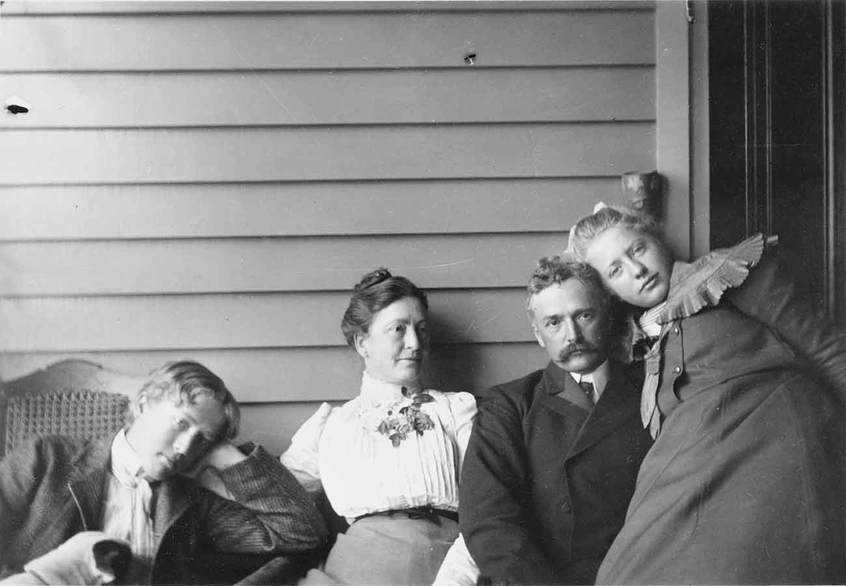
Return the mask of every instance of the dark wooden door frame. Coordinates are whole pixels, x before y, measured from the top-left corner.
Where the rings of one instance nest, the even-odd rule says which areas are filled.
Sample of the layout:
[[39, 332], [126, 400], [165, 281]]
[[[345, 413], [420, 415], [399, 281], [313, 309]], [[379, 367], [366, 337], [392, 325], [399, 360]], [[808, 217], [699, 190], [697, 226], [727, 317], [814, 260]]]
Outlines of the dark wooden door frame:
[[831, 316], [846, 324], [846, 123], [846, 43], [846, 8], [841, 0], [718, 0], [708, 3], [709, 68], [711, 223], [711, 247], [725, 246], [755, 232], [782, 234], [798, 261], [799, 278], [813, 296], [824, 305]]
[[826, 184], [829, 224], [828, 253], [826, 261], [826, 296], [829, 312], [840, 324], [846, 324], [846, 4], [837, 0], [827, 0], [826, 5], [826, 95], [827, 143], [826, 172]]

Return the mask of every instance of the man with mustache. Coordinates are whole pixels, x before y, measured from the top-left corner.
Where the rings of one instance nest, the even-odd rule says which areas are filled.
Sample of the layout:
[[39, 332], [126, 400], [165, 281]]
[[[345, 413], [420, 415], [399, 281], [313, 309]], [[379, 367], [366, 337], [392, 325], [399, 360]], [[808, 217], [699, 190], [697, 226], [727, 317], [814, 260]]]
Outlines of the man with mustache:
[[527, 308], [536, 339], [551, 359], [547, 367], [514, 381], [494, 387], [484, 395], [475, 421], [461, 476], [460, 527], [467, 546], [481, 573], [481, 581], [497, 584], [592, 584], [601, 561], [623, 523], [640, 463], [652, 442], [642, 427], [639, 412], [642, 364], [624, 365], [608, 357], [613, 344], [611, 300], [598, 275], [591, 267], [556, 257], [540, 259], [529, 282]]

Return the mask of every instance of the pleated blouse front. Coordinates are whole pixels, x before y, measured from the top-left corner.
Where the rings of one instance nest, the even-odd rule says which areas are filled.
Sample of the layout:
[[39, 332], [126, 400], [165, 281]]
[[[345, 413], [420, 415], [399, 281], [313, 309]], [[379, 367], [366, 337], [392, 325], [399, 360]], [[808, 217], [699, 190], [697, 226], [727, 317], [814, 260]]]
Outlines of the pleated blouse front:
[[476, 410], [475, 398], [469, 393], [445, 393], [433, 390], [423, 391], [433, 399], [420, 405], [420, 411], [431, 420], [433, 427], [418, 433], [412, 428], [402, 440], [393, 441], [380, 425], [396, 419], [399, 410], [412, 404], [412, 399], [404, 395], [400, 386], [376, 380], [363, 373], [360, 395], [337, 408], [325, 403], [308, 419], [293, 437], [291, 446], [280, 459], [309, 491], [316, 491], [322, 487], [336, 512], [348, 519], [379, 511], [425, 506], [451, 510], [458, 510], [458, 472], [462, 463]]

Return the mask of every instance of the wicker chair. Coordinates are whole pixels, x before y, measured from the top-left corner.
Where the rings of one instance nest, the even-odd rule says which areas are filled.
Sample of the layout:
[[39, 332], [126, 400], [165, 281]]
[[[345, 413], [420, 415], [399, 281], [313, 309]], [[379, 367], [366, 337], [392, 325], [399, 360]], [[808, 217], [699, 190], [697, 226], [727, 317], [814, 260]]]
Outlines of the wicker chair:
[[143, 379], [124, 375], [87, 361], [79, 360], [65, 360], [20, 378], [4, 383], [0, 391], [0, 456], [4, 455], [32, 436], [54, 434], [86, 438], [95, 438], [114, 433], [122, 427], [130, 399], [139, 389]]

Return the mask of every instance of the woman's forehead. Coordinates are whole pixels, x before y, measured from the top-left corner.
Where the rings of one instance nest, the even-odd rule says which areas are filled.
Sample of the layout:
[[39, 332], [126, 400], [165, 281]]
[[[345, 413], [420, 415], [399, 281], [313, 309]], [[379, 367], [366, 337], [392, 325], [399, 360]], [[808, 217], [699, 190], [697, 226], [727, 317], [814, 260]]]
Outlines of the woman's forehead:
[[628, 226], [618, 225], [609, 228], [597, 235], [588, 245], [586, 251], [587, 260], [592, 263], [596, 260], [613, 258], [625, 251], [634, 243], [639, 240], [646, 238], [653, 240], [651, 236], [644, 232]]
[[378, 321], [382, 322], [387, 321], [400, 320], [404, 321], [426, 319], [426, 311], [420, 301], [413, 297], [405, 297], [392, 303], [381, 310], [374, 316], [374, 321]]

